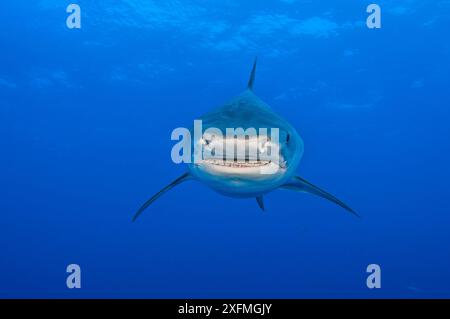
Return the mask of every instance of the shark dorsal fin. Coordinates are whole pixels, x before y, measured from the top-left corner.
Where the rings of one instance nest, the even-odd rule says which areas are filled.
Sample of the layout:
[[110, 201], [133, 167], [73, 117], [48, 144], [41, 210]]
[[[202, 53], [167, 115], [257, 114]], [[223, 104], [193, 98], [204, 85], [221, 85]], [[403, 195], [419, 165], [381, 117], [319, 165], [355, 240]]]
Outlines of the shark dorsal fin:
[[256, 56], [254, 62], [250, 77], [248, 83], [248, 88], [249, 90], [253, 90], [253, 88], [255, 77], [257, 62], [257, 58]]

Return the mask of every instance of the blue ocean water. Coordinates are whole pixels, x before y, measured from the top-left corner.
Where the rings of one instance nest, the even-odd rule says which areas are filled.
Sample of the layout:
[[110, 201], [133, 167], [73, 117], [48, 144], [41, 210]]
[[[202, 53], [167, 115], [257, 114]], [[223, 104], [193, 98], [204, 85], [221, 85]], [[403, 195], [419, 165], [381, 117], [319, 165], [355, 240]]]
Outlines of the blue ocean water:
[[[199, 298], [228, 297], [239, 298], [419, 298], [450, 297], [450, 205], [449, 201], [450, 121], [450, 46], [449, 41], [450, 1], [377, 1], [382, 10], [382, 29], [367, 29], [367, 1], [314, 1], [298, 0], [248, 1], [167, 0], [77, 1], [81, 9], [81, 29], [69, 29], [66, 24], [68, 1], [2, 1], [0, 5], [0, 208], [0, 297], [42, 297]], [[240, 200], [223, 197], [197, 182], [184, 183], [157, 200], [135, 224], [130, 221], [137, 208], [154, 193], [185, 172], [186, 167], [172, 163], [170, 134], [175, 127], [191, 127], [193, 120], [244, 90], [255, 55], [259, 60], [254, 92], [296, 127], [305, 142], [305, 153], [298, 174], [340, 197], [363, 216], [359, 220], [339, 207], [314, 196], [277, 189], [265, 197], [267, 211], [262, 213], [254, 200]], [[81, 289], [66, 288], [66, 266], [75, 263], [81, 266]], [[366, 266], [375, 263], [381, 266], [381, 289], [368, 289]]]

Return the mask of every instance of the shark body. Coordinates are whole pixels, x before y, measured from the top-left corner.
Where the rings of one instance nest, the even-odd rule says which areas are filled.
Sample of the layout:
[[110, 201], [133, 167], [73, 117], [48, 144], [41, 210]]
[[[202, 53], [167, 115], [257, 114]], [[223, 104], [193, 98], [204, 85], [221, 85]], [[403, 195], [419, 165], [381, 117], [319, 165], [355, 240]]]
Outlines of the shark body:
[[[239, 198], [255, 198], [260, 208], [265, 210], [263, 196], [272, 191], [279, 188], [314, 194], [335, 203], [355, 215], [359, 216], [356, 212], [343, 202], [334, 196], [296, 175], [296, 171], [304, 152], [303, 141], [295, 129], [288, 122], [273, 111], [271, 107], [262, 101], [253, 91], [256, 69], [256, 60], [255, 60], [248, 83], [247, 89], [236, 97], [221, 107], [201, 117], [204, 129], [215, 128], [224, 131], [228, 128], [278, 128], [279, 132], [278, 141], [271, 141], [268, 136], [264, 137], [279, 150], [279, 159], [275, 162], [258, 157], [250, 158], [246, 155], [237, 156], [231, 161], [221, 160], [221, 155], [210, 158], [206, 157], [197, 162], [193, 161], [188, 164], [188, 172], [184, 174], [162, 189], [143, 204], [133, 217], [133, 221], [137, 219], [147, 207], [162, 195], [179, 184], [189, 180], [196, 180], [204, 183], [216, 191], [227, 196]], [[213, 148], [215, 144], [225, 144], [228, 137], [203, 135], [192, 140], [192, 144]], [[272, 174], [261, 174], [260, 168], [272, 166], [276, 166]], [[232, 143], [238, 147], [247, 142], [248, 140], [233, 139]], [[264, 151], [263, 145], [259, 145], [258, 153]]]

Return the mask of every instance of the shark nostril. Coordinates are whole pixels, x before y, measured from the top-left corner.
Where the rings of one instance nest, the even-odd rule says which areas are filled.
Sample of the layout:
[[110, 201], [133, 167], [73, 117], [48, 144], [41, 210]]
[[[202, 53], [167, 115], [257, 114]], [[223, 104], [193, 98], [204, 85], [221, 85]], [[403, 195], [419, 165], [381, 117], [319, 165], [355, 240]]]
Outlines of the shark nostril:
[[266, 142], [262, 144], [259, 148], [259, 153], [263, 154], [267, 151], [267, 147], [269, 143], [267, 140]]
[[209, 145], [211, 141], [205, 138], [203, 138], [200, 140], [200, 144], [207, 146], [209, 146]]

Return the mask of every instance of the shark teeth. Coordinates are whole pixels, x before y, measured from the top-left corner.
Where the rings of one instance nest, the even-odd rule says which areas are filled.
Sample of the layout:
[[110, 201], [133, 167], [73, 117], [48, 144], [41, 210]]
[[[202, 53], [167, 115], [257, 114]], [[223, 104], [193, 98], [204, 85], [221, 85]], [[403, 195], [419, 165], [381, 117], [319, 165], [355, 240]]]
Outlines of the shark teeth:
[[271, 161], [226, 161], [218, 159], [208, 159], [203, 161], [207, 164], [220, 166], [231, 167], [239, 168], [254, 167], [259, 167], [267, 165], [271, 163]]

